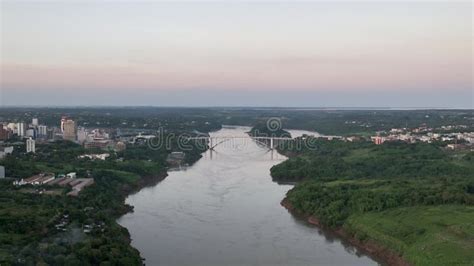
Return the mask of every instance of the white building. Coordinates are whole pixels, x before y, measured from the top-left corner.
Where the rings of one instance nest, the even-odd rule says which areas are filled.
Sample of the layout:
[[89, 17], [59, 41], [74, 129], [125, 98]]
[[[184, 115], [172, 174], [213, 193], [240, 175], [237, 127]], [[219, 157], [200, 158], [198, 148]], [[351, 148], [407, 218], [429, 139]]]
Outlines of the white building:
[[15, 133], [17, 133], [16, 128], [16, 123], [8, 123], [7, 128], [11, 130]]
[[38, 135], [43, 137], [46, 136], [47, 136], [47, 126], [43, 125], [39, 125], [38, 128]]
[[14, 148], [13, 146], [8, 146], [10, 147], [0, 147], [0, 159], [3, 159], [7, 154], [11, 154], [12, 153]]
[[17, 123], [16, 127], [17, 135], [21, 137], [25, 136], [26, 130], [26, 124], [24, 123]]
[[424, 136], [424, 135], [420, 137], [420, 141], [425, 142], [431, 142], [431, 138], [428, 136]]
[[83, 128], [79, 128], [77, 132], [77, 139], [79, 143], [84, 143], [87, 139], [88, 135], [87, 131]]
[[35, 138], [35, 129], [31, 128], [30, 128], [26, 130], [25, 136], [28, 138]]
[[34, 126], [38, 126], [38, 118], [33, 118], [32, 121], [32, 125]]
[[107, 153], [103, 153], [105, 154], [87, 154], [81, 155], [77, 158], [84, 159], [82, 158], [87, 158], [93, 160], [105, 160], [111, 155]]
[[26, 152], [28, 153], [33, 152], [31, 153], [35, 153], [35, 140], [33, 140], [30, 136], [30, 138], [26, 140]]
[[72, 172], [67, 174], [66, 173], [66, 178], [68, 178], [72, 179], [76, 178], [76, 172]]

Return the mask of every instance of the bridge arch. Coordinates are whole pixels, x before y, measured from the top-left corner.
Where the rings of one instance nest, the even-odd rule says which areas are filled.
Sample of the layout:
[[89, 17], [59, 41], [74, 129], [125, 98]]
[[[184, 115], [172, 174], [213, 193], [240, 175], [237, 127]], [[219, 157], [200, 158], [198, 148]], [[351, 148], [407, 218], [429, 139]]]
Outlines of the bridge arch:
[[293, 139], [289, 137], [265, 137], [243, 136], [217, 136], [213, 137], [209, 136], [206, 136], [202, 137], [191, 137], [187, 139], [190, 140], [207, 140], [209, 144], [209, 148], [212, 150], [218, 145], [230, 140], [235, 139], [249, 139], [249, 138], [256, 141], [261, 141], [263, 140], [270, 141], [270, 145], [269, 146], [270, 150], [274, 150], [274, 146], [275, 140], [284, 140], [288, 141]]

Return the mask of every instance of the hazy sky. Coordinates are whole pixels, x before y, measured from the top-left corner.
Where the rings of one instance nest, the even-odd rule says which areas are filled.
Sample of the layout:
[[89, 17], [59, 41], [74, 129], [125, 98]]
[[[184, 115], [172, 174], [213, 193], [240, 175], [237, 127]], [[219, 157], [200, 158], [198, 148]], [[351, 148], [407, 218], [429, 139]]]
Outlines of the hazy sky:
[[471, 2], [340, 2], [196, 2], [117, 2], [67, 1], [47, 2], [1, 1], [1, 101], [3, 105], [170, 105], [215, 106], [219, 105], [258, 106], [323, 106], [461, 107], [474, 108], [472, 72], [472, 6]]

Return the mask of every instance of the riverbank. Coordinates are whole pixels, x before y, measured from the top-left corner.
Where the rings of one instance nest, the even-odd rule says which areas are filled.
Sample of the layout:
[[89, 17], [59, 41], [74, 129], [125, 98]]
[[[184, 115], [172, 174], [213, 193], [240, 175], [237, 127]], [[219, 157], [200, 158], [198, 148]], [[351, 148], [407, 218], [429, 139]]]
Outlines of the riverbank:
[[407, 266], [412, 265], [405, 260], [405, 259], [395, 252], [375, 242], [370, 240], [362, 241], [358, 239], [353, 235], [349, 233], [341, 227], [334, 229], [323, 225], [318, 218], [313, 215], [307, 214], [300, 211], [293, 207], [289, 201], [286, 197], [281, 201], [281, 205], [287, 209], [291, 214], [304, 219], [310, 224], [314, 225], [323, 230], [327, 231], [353, 246], [359, 251], [363, 253], [368, 255], [378, 262], [382, 264], [397, 266]]
[[[140, 190], [144, 188], [153, 186], [164, 180], [169, 174], [165, 171], [155, 175], [145, 176], [140, 178], [133, 187], [129, 185], [125, 184], [121, 187], [120, 193], [122, 200], [121, 205], [123, 206], [116, 216], [118, 216], [114, 218], [117, 219], [126, 214], [133, 211], [133, 207], [125, 203], [127, 197], [139, 192]], [[128, 233], [128, 239], [130, 236]]]
[[145, 176], [140, 178], [137, 183], [137, 186], [133, 188], [131, 187], [124, 187], [123, 191], [122, 191], [125, 198], [138, 192], [142, 189], [144, 188], [153, 186], [164, 180], [168, 175], [168, 171], [164, 171], [156, 175]]
[[[97, 265], [101, 263], [107, 263], [115, 265], [143, 265], [141, 253], [132, 244], [131, 235], [127, 228], [120, 225], [117, 220], [124, 215], [134, 211], [134, 207], [126, 203], [126, 199], [146, 187], [153, 186], [167, 177], [168, 169], [165, 161], [170, 151], [166, 149], [152, 149], [142, 144], [130, 145], [124, 150], [110, 155], [107, 160], [77, 160], [78, 156], [91, 152], [78, 145], [70, 142], [59, 141], [38, 146], [38, 152], [33, 158], [27, 154], [18, 154], [3, 161], [7, 166], [12, 176], [22, 178], [43, 172], [59, 173], [76, 172], [77, 176], [94, 178], [95, 184], [81, 191], [77, 197], [68, 197], [66, 188], [54, 188], [60, 193], [52, 194], [41, 193], [43, 186], [28, 188], [34, 193], [25, 193], [25, 189], [13, 186], [11, 181], [0, 180], [0, 197], [9, 200], [0, 202], [0, 232], [0, 264], [10, 265], [20, 261], [25, 264], [72, 265]], [[202, 157], [200, 146], [186, 152], [187, 162], [193, 163]], [[171, 150], [179, 150], [177, 143], [172, 141]]]
[[[358, 256], [349, 250], [339, 241], [330, 241], [323, 235], [313, 235], [314, 228], [297, 221], [278, 205], [291, 186], [280, 185], [272, 181], [268, 170], [273, 166], [288, 159], [276, 152], [268, 152], [268, 148], [247, 139], [248, 128], [235, 127], [223, 129], [210, 135], [214, 137], [227, 136], [239, 137], [230, 145], [217, 145], [213, 151], [207, 151], [199, 161], [183, 171], [168, 171], [169, 175], [164, 181], [153, 187], [143, 189], [138, 193], [127, 198], [126, 203], [134, 206], [134, 211], [125, 215], [118, 220], [119, 224], [127, 228], [133, 238], [131, 245], [139, 250], [147, 265], [195, 265], [196, 263], [204, 265], [310, 265], [316, 263], [339, 265], [377, 265], [374, 261], [366, 256]], [[183, 256], [176, 256], [176, 250], [180, 251]]]
[[417, 265], [470, 265], [474, 262], [473, 245], [474, 227], [472, 227], [474, 197], [472, 179], [474, 174], [470, 154], [455, 154], [447, 151], [437, 143], [386, 143], [379, 145], [363, 141], [355, 142], [329, 141], [315, 140], [313, 148], [305, 147], [282, 163], [271, 168], [272, 180], [291, 180], [299, 182], [286, 195], [288, 201], [300, 212], [315, 215], [319, 224], [335, 229], [340, 236], [388, 264], [399, 265], [405, 263]]
[[114, 223], [118, 226], [123, 229], [125, 239], [129, 246], [129, 248], [135, 250], [140, 256], [140, 258], [143, 262], [145, 259], [141, 255], [138, 249], [137, 249], [131, 245], [132, 240], [130, 233], [127, 228], [124, 227], [117, 222], [117, 219], [128, 213], [133, 212], [133, 206], [126, 204], [126, 198], [129, 196], [139, 192], [140, 190], [144, 188], [153, 186], [165, 179], [168, 175], [167, 170], [156, 175], [145, 176], [140, 178], [136, 183], [136, 187], [132, 187], [127, 185], [124, 185], [121, 190], [122, 201], [121, 204], [123, 207], [119, 213], [113, 217]]

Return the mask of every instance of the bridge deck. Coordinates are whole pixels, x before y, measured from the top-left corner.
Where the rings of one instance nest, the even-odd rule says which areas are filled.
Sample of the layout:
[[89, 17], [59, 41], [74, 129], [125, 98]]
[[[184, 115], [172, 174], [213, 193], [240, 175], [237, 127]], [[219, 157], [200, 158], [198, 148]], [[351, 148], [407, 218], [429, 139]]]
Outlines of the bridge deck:
[[215, 136], [211, 137], [191, 137], [186, 139], [193, 140], [200, 140], [200, 139], [204, 140], [211, 139], [248, 139], [248, 138], [252, 139], [256, 139], [271, 140], [271, 139], [276, 140], [293, 140], [293, 138], [283, 137], [262, 137], [244, 136]]

